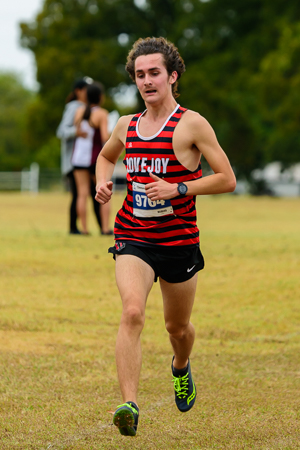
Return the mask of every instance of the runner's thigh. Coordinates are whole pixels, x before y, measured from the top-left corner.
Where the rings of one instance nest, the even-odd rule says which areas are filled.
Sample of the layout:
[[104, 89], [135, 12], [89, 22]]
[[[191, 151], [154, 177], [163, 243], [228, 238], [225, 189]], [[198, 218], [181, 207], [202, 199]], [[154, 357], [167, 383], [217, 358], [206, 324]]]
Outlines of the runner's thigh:
[[163, 298], [165, 322], [175, 324], [182, 326], [186, 326], [189, 322], [193, 307], [197, 283], [197, 273], [190, 279], [181, 283], [169, 283], [160, 278], [160, 284]]
[[122, 300], [124, 306], [131, 304], [139, 304], [145, 306], [148, 295], [154, 282], [154, 272], [151, 266], [137, 256], [124, 254], [126, 255], [116, 255], [116, 278], [117, 284]]

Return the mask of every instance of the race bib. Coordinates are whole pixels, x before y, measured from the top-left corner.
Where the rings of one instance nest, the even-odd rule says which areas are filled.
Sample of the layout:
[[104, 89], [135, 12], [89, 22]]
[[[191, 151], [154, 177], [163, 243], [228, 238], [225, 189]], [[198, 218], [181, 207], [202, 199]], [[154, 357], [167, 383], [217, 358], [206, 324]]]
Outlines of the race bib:
[[146, 196], [145, 189], [145, 185], [140, 183], [132, 182], [133, 196], [133, 215], [137, 217], [159, 217], [167, 215], [173, 214], [173, 208], [171, 204], [170, 200], [159, 200], [153, 201]]

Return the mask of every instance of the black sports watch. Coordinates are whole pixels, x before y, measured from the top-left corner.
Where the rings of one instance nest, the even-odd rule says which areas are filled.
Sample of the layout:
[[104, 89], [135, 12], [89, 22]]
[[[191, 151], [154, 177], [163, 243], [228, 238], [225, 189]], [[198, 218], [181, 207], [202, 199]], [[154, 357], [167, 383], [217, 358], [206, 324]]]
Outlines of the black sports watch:
[[188, 191], [188, 187], [183, 182], [179, 182], [181, 183], [178, 183], [177, 189], [179, 194], [183, 196], [186, 195], [187, 191]]

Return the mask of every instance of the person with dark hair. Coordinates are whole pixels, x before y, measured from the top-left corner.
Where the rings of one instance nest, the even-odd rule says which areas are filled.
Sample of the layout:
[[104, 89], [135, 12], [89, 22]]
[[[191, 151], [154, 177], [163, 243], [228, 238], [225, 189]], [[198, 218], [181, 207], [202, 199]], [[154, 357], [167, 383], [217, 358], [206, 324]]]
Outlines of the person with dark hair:
[[179, 95], [177, 91], [178, 87], [178, 82], [185, 70], [185, 65], [182, 58], [174, 44], [165, 40], [165, 39], [161, 37], [159, 38], [151, 38], [143, 39], [141, 38], [135, 42], [127, 58], [127, 63], [125, 68], [134, 82], [136, 81], [135, 66], [135, 61], [139, 56], [155, 54], [161, 54], [167, 71], [170, 77], [175, 70], [177, 74], [177, 80], [171, 85], [173, 98], [177, 98]]
[[[146, 105], [146, 110], [142, 113], [121, 117], [98, 158], [96, 169], [96, 199], [103, 205], [111, 200], [113, 183], [111, 179], [115, 165], [124, 148], [126, 152], [124, 161], [127, 171], [127, 195], [115, 221], [115, 246], [109, 249], [116, 261], [116, 280], [123, 306], [116, 346], [116, 363], [123, 403], [115, 411], [113, 421], [122, 435], [136, 436], [139, 414], [137, 397], [142, 358], [140, 337], [144, 324], [147, 298], [154, 283], [159, 278], [163, 301], [164, 318], [174, 356], [171, 364], [176, 405], [180, 412], [187, 412], [193, 407], [196, 397], [196, 388], [191, 372], [190, 357], [195, 337], [195, 330], [190, 320], [195, 296], [198, 271], [204, 268], [204, 260], [199, 247], [199, 231], [196, 221], [196, 196], [232, 192], [236, 184], [235, 176], [228, 159], [218, 142], [215, 133], [206, 119], [196, 112], [187, 109], [177, 104], [177, 82], [185, 70], [184, 63], [175, 45], [161, 37], [140, 39], [136, 42], [128, 55], [126, 69], [135, 83]], [[202, 154], [208, 162], [214, 173], [202, 179], [201, 162]]]
[[[89, 234], [87, 228], [87, 199], [89, 194], [91, 178], [95, 183], [95, 166], [97, 158], [102, 149], [103, 143], [109, 138], [108, 127], [108, 112], [100, 106], [103, 98], [103, 86], [99, 82], [94, 82], [87, 87], [87, 105], [77, 109], [75, 116], [74, 123], [77, 128], [85, 132], [85, 136], [78, 136], [75, 142], [72, 158], [72, 163], [74, 167], [74, 175], [78, 193], [76, 206], [78, 215], [80, 218], [82, 226], [82, 234]], [[109, 214], [110, 206], [108, 204], [101, 206], [100, 214], [102, 230], [101, 233], [105, 235], [114, 233], [109, 229]]]
[[[93, 80], [89, 76], [75, 81], [72, 92], [68, 96], [66, 100], [66, 104], [61, 121], [57, 129], [56, 135], [61, 141], [61, 168], [62, 174], [67, 178], [72, 197], [69, 212], [69, 230], [70, 234], [81, 234], [77, 226], [77, 214], [76, 210], [77, 192], [73, 169], [71, 161], [74, 145], [76, 137], [85, 137], [86, 133], [74, 125], [74, 120], [75, 114], [78, 108], [86, 104], [87, 100], [86, 91], [87, 87]], [[101, 230], [101, 222], [99, 210], [99, 204], [95, 199], [95, 185], [93, 181], [91, 181], [90, 193], [93, 199], [94, 209], [97, 221]]]

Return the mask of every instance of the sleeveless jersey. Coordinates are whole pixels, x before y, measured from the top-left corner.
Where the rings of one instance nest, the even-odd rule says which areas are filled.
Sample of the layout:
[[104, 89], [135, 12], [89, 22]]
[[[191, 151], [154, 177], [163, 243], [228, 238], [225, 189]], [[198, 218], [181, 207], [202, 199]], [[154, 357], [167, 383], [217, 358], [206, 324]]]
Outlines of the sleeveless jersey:
[[170, 200], [152, 201], [145, 195], [144, 185], [153, 182], [149, 174], [151, 172], [166, 181], [172, 183], [184, 182], [196, 179], [202, 178], [201, 163], [195, 171], [191, 171], [180, 164], [175, 155], [172, 143], [173, 134], [176, 126], [186, 109], [177, 104], [176, 108], [156, 135], [151, 137], [142, 137], [137, 129], [142, 113], [135, 115], [129, 124], [126, 141], [126, 153], [123, 161], [127, 170], [127, 194], [122, 207], [117, 214], [114, 228], [115, 240], [129, 241], [138, 245], [153, 246], [193, 246], [199, 244], [199, 232], [196, 222], [195, 196], [178, 196]]

